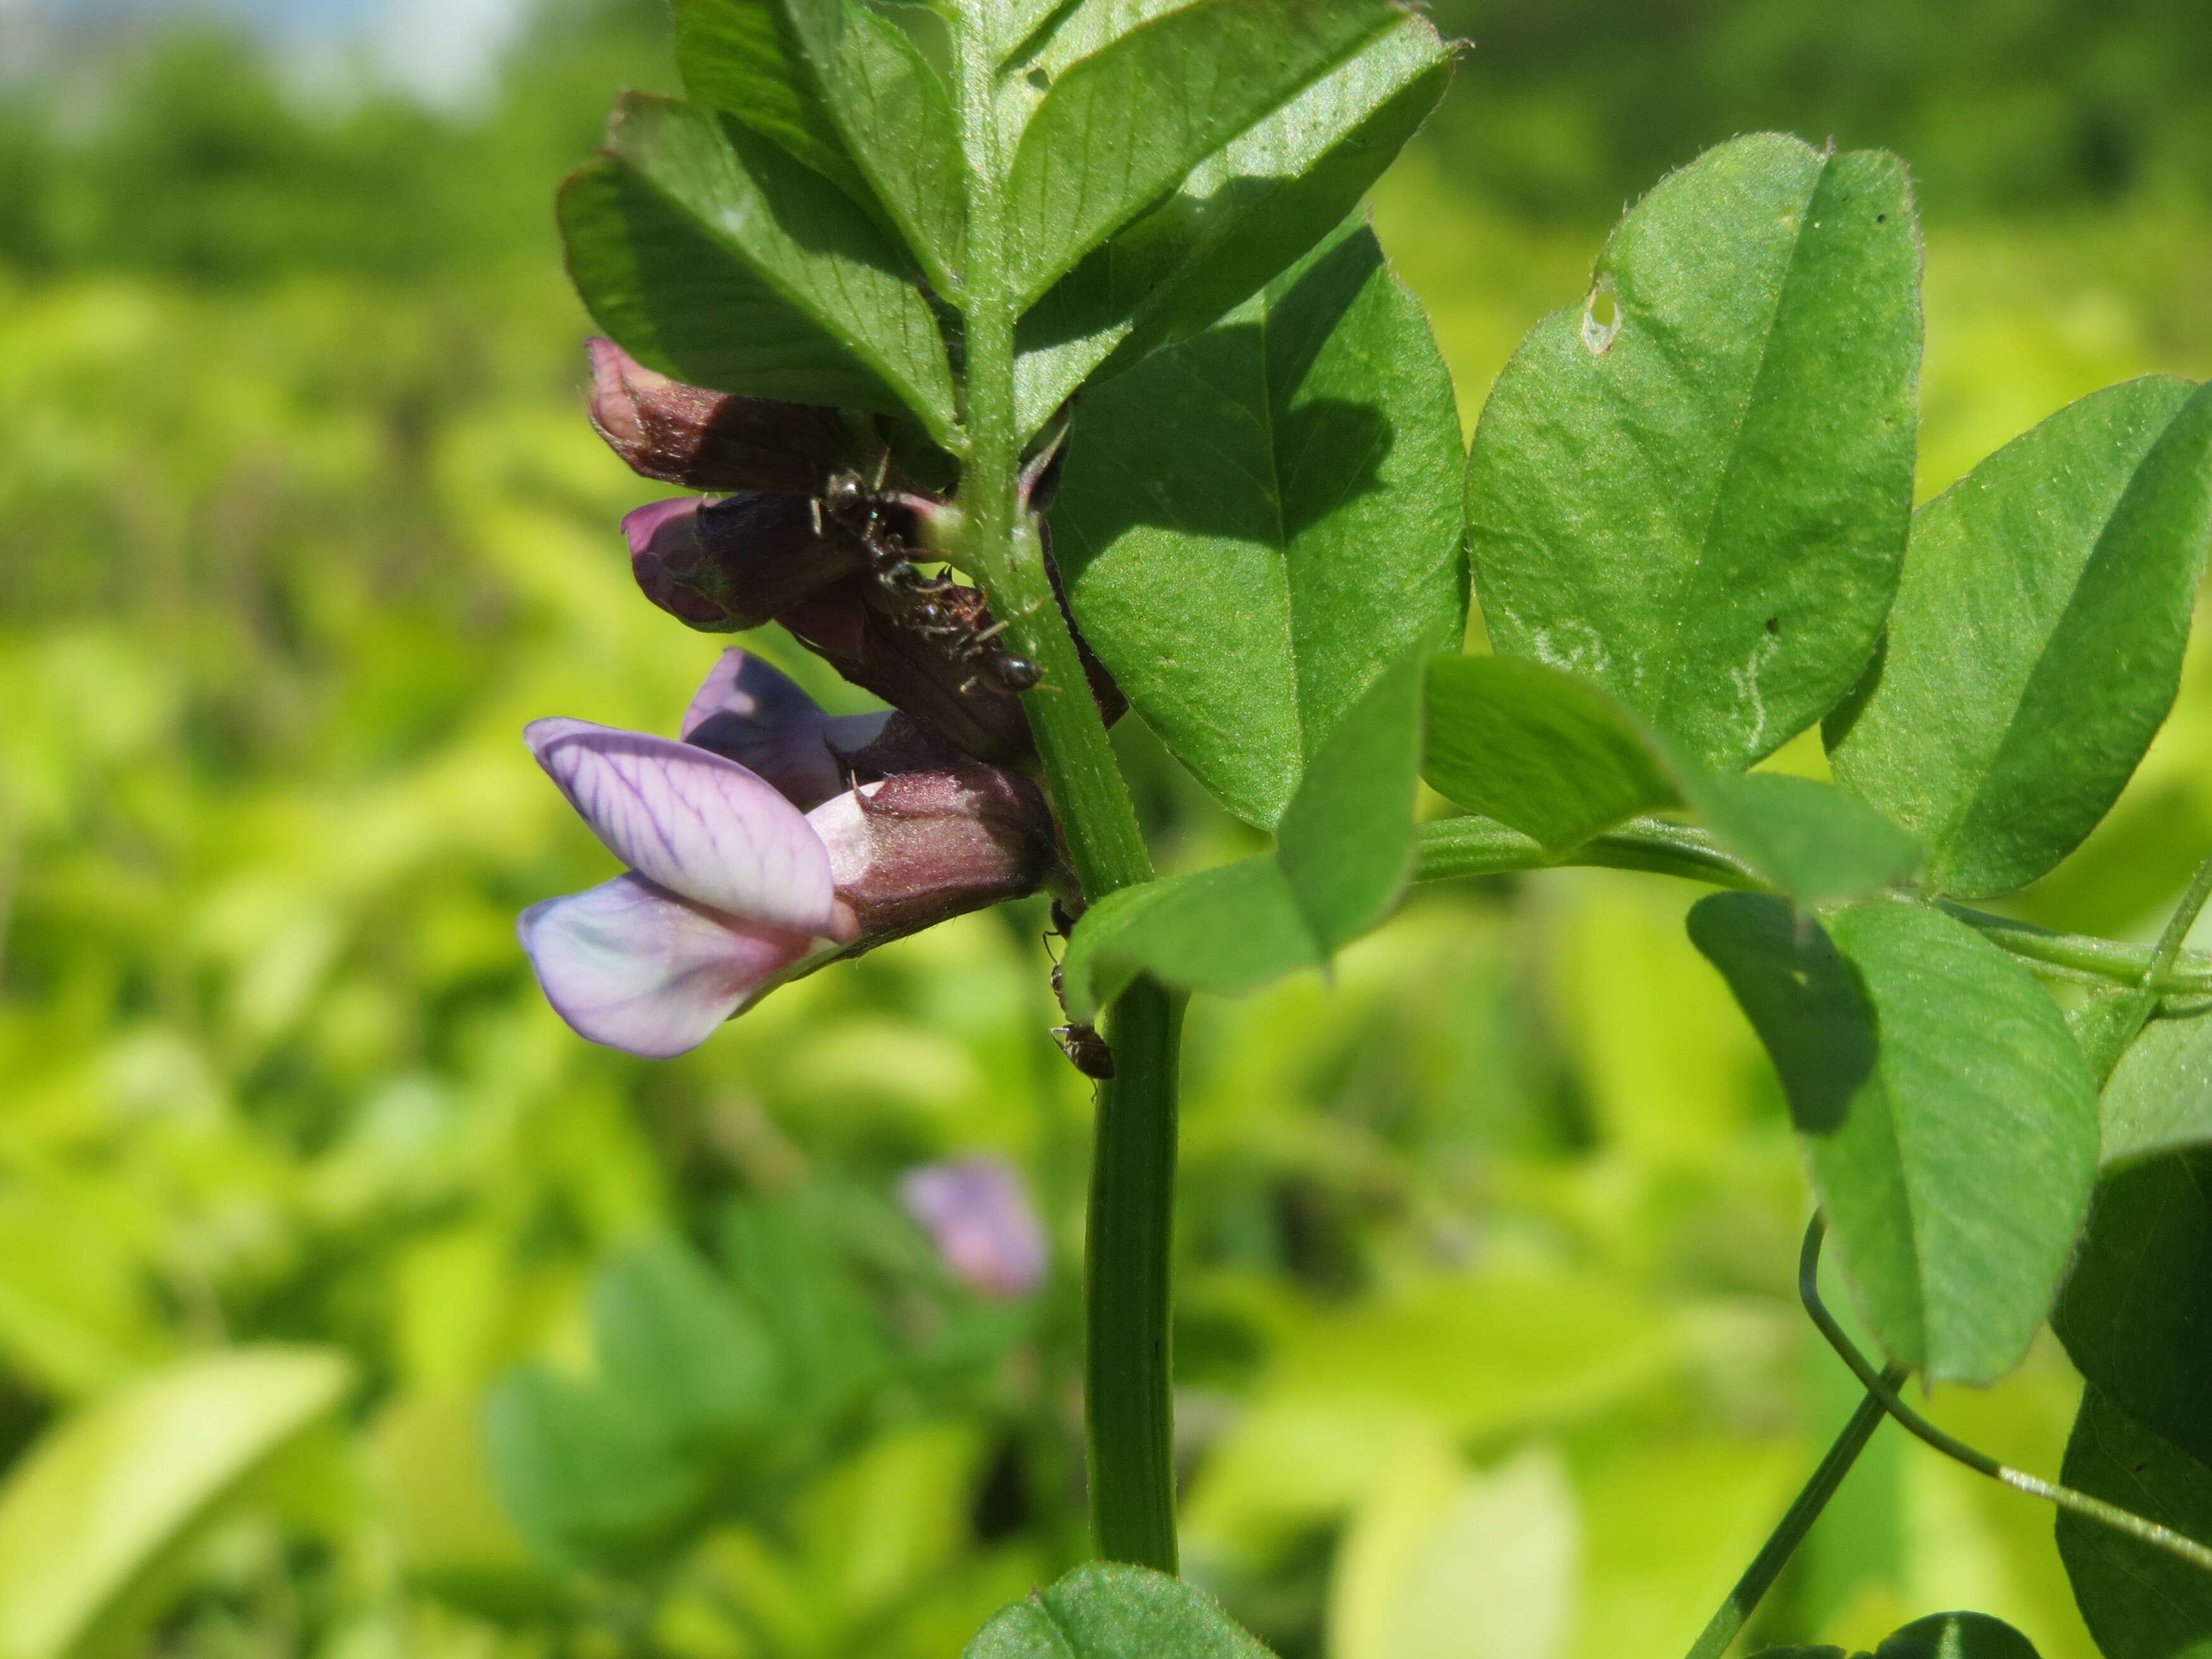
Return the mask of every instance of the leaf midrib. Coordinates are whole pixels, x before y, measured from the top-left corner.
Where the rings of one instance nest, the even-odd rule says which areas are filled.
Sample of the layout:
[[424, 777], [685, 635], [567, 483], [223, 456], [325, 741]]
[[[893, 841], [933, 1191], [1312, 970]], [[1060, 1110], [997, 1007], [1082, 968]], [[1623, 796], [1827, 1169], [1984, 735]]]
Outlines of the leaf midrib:
[[[1742, 455], [1742, 438], [1765, 374], [1771, 349], [1805, 251], [1812, 206], [1836, 156], [1823, 155], [1799, 205], [1797, 228], [1776, 300], [1758, 337], [1755, 359], [1730, 430], [1727, 453], [1705, 515], [1705, 522], [1688, 568], [1678, 585], [1665, 678], [1658, 702], [1658, 712], [1670, 730], [1682, 672], [1681, 636], [1691, 613], [1722, 504], [1727, 500]], [[1762, 712], [1759, 727], [1751, 737], [1753, 750], [1763, 737], [1765, 720]]]

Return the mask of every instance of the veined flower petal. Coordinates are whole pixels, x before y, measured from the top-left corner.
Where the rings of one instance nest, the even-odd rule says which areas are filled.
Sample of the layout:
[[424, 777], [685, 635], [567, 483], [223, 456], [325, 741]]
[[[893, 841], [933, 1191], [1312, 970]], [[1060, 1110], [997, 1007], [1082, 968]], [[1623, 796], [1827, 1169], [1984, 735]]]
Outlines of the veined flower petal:
[[602, 842], [630, 867], [669, 891], [739, 921], [824, 937], [845, 937], [850, 924], [838, 921], [829, 854], [805, 816], [768, 782], [740, 765], [695, 745], [566, 718], [532, 721], [524, 734], [539, 763]]
[[684, 715], [683, 739], [732, 760], [765, 779], [801, 811], [808, 811], [848, 787], [849, 781], [839, 757], [864, 748], [881, 735], [888, 713], [849, 716], [828, 716], [803, 689], [763, 659], [736, 647], [724, 651]]
[[736, 921], [685, 901], [631, 872], [588, 890], [543, 902], [523, 912], [517, 930], [550, 1004], [573, 1029], [588, 1040], [648, 1058], [668, 1058], [696, 1047], [786, 970], [820, 947], [806, 935]]

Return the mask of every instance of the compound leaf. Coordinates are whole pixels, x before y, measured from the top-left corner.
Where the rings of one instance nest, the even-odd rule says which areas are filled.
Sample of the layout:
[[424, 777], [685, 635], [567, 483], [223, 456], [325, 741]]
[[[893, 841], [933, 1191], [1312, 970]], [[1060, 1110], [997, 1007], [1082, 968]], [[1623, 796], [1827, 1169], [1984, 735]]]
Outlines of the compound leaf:
[[1235, 813], [1264, 827], [1281, 817], [1316, 747], [1389, 665], [1418, 641], [1457, 637], [1465, 614], [1460, 506], [1449, 483], [1460, 443], [1449, 382], [1419, 306], [1393, 279], [1371, 235], [1362, 229], [1342, 238], [1212, 329], [1100, 388], [1082, 405], [1054, 517], [1055, 544], [1076, 612], [1091, 644], [1165, 744]]
[[954, 392], [945, 344], [930, 308], [872, 222], [842, 194], [737, 121], [692, 105], [632, 94], [619, 106], [605, 156], [571, 178], [561, 194], [561, 216], [574, 282], [602, 327], [641, 361], [695, 384], [793, 401], [916, 415], [939, 442], [955, 443]]
[[1871, 653], [1896, 586], [1911, 501], [1919, 326], [1920, 245], [1903, 164], [1884, 153], [1823, 154], [1789, 137], [1765, 133], [1724, 144], [1662, 183], [1620, 224], [1599, 263], [1589, 306], [1540, 323], [1499, 378], [1481, 416], [1468, 471], [1469, 528], [1484, 614], [1496, 650], [1571, 668], [1610, 691], [1694, 763], [1718, 771], [1739, 770], [1820, 718], [1855, 680]]
[[1724, 893], [1701, 901], [1691, 915], [1692, 939], [1729, 981], [1781, 1073], [1847, 1275], [1869, 1322], [1892, 1358], [1943, 1380], [1985, 1383], [2015, 1364], [2045, 1316], [2086, 1208], [2096, 1163], [2095, 1085], [2056, 1005], [2004, 952], [1957, 921], [1918, 905], [1878, 900], [1850, 906], [1821, 924], [1772, 896]]
[[1831, 720], [1830, 747], [1838, 779], [1921, 835], [1933, 849], [1928, 879], [1933, 890], [1972, 896], [2010, 890], [2044, 873], [2077, 845], [2111, 806], [2172, 703], [2212, 520], [2212, 393], [2165, 377], [2113, 386], [2078, 401], [1999, 451], [1917, 514], [1886, 646], [1867, 683]]
[[1027, 121], [1006, 185], [1018, 266], [1014, 284], [1023, 302], [1032, 302], [1095, 246], [1165, 197], [1194, 167], [1402, 20], [1403, 14], [1386, 0], [1197, 0], [1137, 26], [1060, 74]]

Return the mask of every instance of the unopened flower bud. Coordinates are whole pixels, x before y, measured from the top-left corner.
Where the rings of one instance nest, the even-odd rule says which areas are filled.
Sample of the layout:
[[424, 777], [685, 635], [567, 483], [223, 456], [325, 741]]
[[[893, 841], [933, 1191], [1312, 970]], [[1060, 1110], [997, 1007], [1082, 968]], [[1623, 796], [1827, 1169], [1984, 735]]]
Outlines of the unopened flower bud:
[[655, 605], [702, 632], [738, 632], [757, 628], [863, 567], [864, 554], [848, 537], [824, 533], [813, 501], [803, 496], [749, 492], [719, 502], [685, 499], [653, 503], [629, 514], [623, 523], [638, 586]]
[[854, 919], [860, 938], [872, 945], [906, 935], [959, 915], [1034, 891], [1059, 863], [1051, 816], [1042, 793], [1027, 778], [1003, 768], [974, 765], [941, 771], [898, 774], [847, 793], [815, 808], [809, 819], [828, 850], [837, 899]]
[[588, 343], [594, 377], [588, 412], [595, 428], [622, 459], [641, 476], [702, 490], [726, 492], [759, 490], [804, 495], [818, 495], [834, 473], [852, 465], [858, 448], [851, 428], [836, 409], [734, 395], [681, 383], [641, 365], [610, 340], [596, 337]]

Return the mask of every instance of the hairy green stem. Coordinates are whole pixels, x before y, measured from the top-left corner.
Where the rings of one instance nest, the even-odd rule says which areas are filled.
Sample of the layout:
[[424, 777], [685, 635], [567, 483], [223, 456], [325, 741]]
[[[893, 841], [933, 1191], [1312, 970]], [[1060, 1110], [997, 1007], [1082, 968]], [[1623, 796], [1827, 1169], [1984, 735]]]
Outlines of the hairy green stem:
[[[1751, 1618], [1843, 1481], [1887, 1413], [1881, 1401], [1870, 1394], [1864, 1397], [1787, 1511], [1689, 1650], [1686, 1659], [1720, 1659]], [[1909, 1374], [1903, 1367], [1892, 1367], [1883, 1374], [1893, 1389]]]
[[[960, 42], [961, 105], [969, 170], [968, 271], [961, 304], [965, 329], [966, 441], [960, 493], [962, 559], [982, 580], [1015, 647], [1042, 667], [1042, 681], [1024, 700], [1076, 879], [1087, 901], [1152, 878], [1150, 857], [1070, 630], [1053, 590], [1038, 524], [1021, 493], [1023, 445], [1015, 380], [1018, 300], [1006, 279], [1015, 253], [1002, 200], [1004, 159], [994, 107], [994, 70], [981, 42], [969, 36]], [[1170, 1276], [1182, 998], [1149, 980], [1139, 980], [1109, 1012], [1106, 1025], [1117, 1075], [1099, 1089], [1090, 1200], [1086, 1296], [1086, 1425], [1093, 1539], [1102, 1554], [1172, 1572], [1176, 1566], [1170, 1337]]]
[[[1556, 867], [1601, 866], [1667, 874], [1728, 888], [1757, 889], [1763, 885], [1756, 875], [1708, 832], [1652, 817], [1632, 820], [1559, 857], [1551, 856], [1533, 839], [1488, 818], [1468, 817], [1435, 821], [1419, 825], [1415, 879], [1423, 882]], [[2212, 994], [2212, 955], [2180, 951], [2178, 938], [2152, 948], [2053, 930], [1944, 900], [1937, 907], [1969, 925], [2010, 953], [2043, 967], [2083, 978], [2177, 995]], [[2200, 872], [2200, 883], [2212, 894], [2212, 877]], [[2192, 887], [2191, 896], [2200, 906], [2206, 896]]]
[[1818, 1265], [1826, 1229], [1825, 1217], [1816, 1211], [1808, 1227], [1801, 1253], [1799, 1283], [1801, 1301], [1817, 1328], [1885, 1412], [1924, 1443], [1968, 1468], [2021, 1492], [2094, 1520], [2206, 1571], [2212, 1571], [2212, 1548], [2173, 1529], [2094, 1497], [2008, 1467], [1937, 1427], [1901, 1401], [1886, 1373], [1877, 1373], [1826, 1309], [1818, 1290]]

